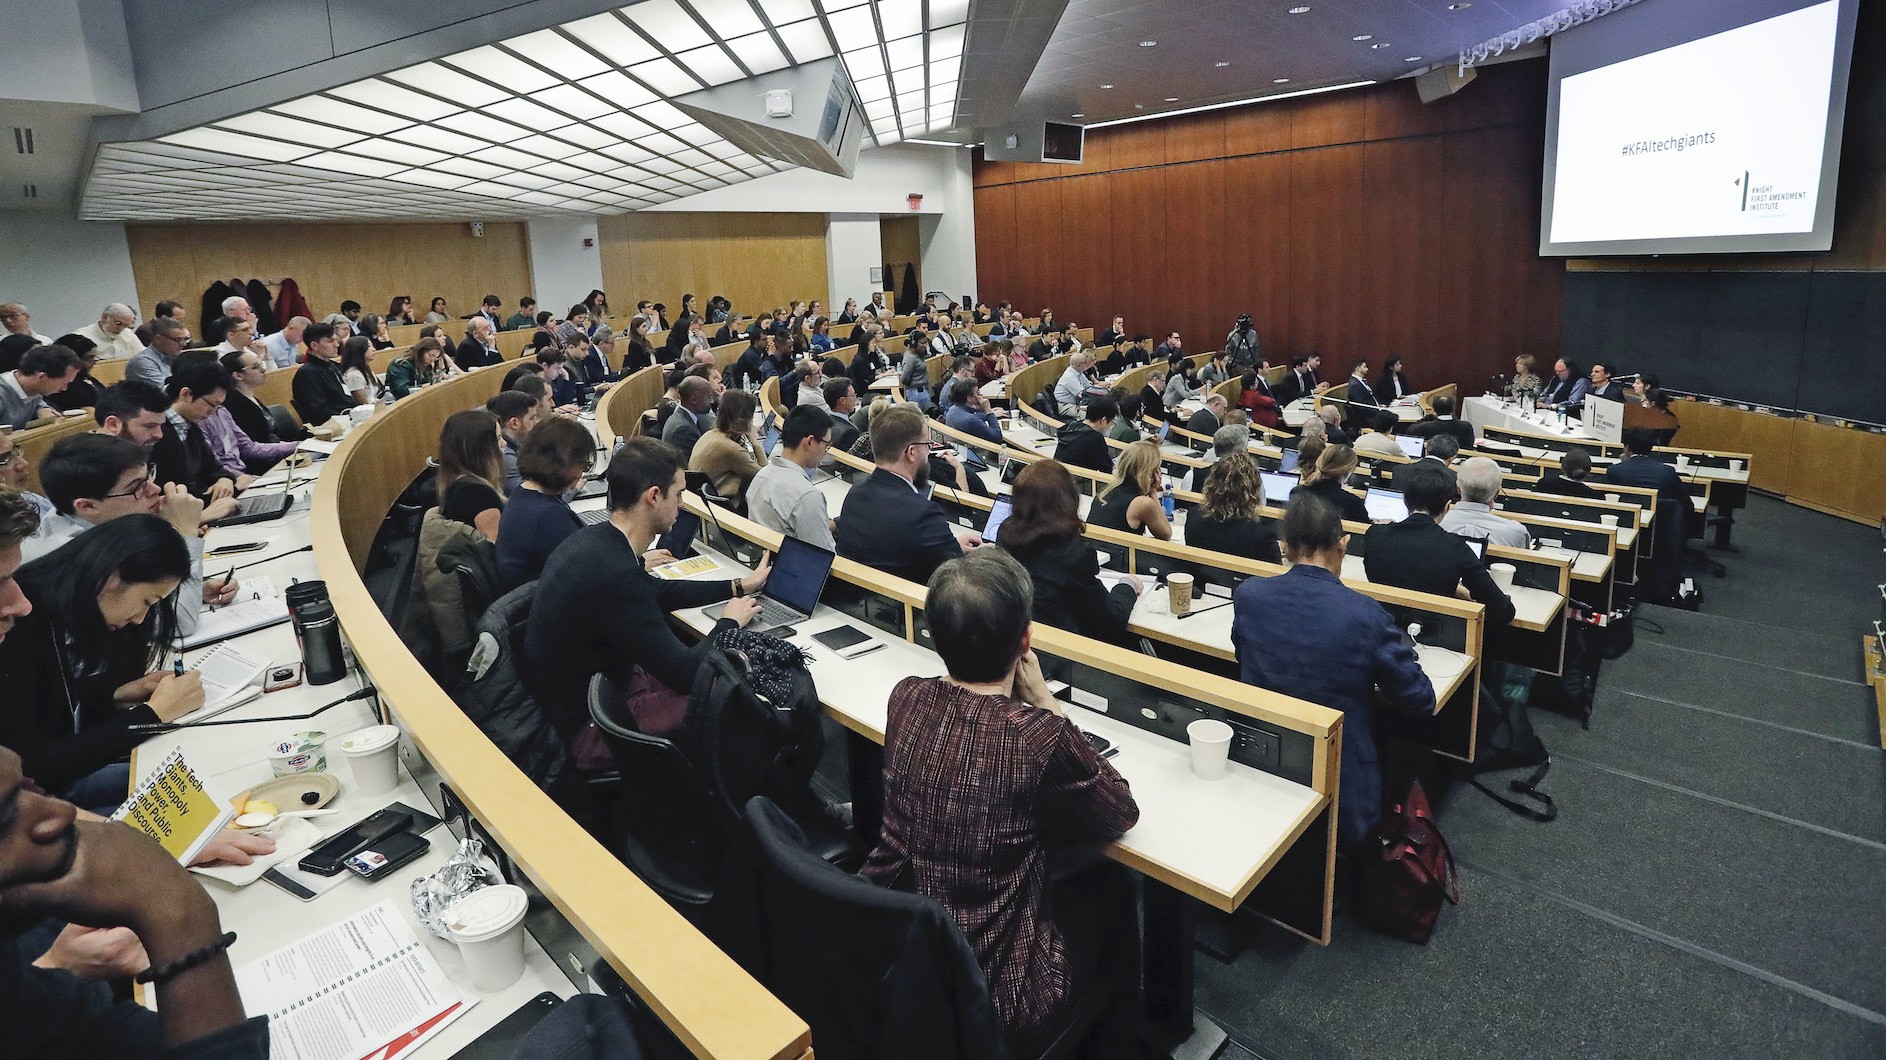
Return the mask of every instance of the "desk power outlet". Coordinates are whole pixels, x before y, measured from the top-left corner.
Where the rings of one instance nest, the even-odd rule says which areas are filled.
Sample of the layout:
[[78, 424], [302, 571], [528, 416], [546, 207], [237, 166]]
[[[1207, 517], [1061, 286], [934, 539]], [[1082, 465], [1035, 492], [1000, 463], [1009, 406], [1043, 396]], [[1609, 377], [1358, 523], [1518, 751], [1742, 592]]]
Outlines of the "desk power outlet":
[[1229, 723], [1234, 731], [1229, 756], [1235, 760], [1252, 767], [1274, 772], [1279, 765], [1280, 739], [1278, 735], [1255, 726], [1234, 721]]

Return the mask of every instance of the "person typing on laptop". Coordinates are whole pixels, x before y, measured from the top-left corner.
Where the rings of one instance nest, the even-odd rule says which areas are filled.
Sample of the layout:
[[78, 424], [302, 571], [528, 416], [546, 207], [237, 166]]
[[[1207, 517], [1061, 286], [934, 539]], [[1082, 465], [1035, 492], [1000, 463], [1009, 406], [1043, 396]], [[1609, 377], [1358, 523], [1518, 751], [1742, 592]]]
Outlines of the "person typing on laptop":
[[[677, 521], [684, 489], [684, 457], [674, 447], [650, 437], [631, 438], [614, 454], [607, 469], [609, 521], [581, 528], [558, 545], [545, 564], [532, 605], [524, 653], [524, 676], [543, 712], [568, 744], [588, 720], [587, 689], [592, 674], [608, 673], [627, 694], [627, 706], [641, 732], [660, 737], [676, 730], [682, 722], [694, 674], [719, 634], [749, 624], [761, 609], [753, 598], [773, 571], [769, 560], [744, 578], [664, 581], [648, 571], [673, 558], [650, 547]], [[668, 611], [711, 604], [729, 601], [709, 635], [692, 646], [682, 643], [667, 623]]]

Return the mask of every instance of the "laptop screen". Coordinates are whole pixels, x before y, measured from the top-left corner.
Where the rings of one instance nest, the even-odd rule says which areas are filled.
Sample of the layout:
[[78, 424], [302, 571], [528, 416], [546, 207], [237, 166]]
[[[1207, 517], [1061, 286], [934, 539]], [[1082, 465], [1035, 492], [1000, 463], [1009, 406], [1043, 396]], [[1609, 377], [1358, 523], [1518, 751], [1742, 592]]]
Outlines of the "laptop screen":
[[1266, 503], [1273, 506], [1284, 506], [1299, 484], [1297, 476], [1266, 472], [1261, 475], [1263, 482]]
[[994, 498], [992, 509], [981, 534], [984, 541], [992, 543], [997, 541], [999, 529], [1008, 516], [1012, 513], [1013, 505], [1012, 498], [1008, 495], [1002, 495]]
[[1484, 561], [1486, 557], [1486, 552], [1488, 543], [1486, 538], [1464, 538], [1478, 560]]
[[1299, 467], [1300, 453], [1296, 448], [1287, 448], [1282, 450], [1278, 472], [1287, 474], [1297, 472]]
[[1171, 421], [1166, 421], [1161, 424], [1158, 436], [1158, 441], [1163, 444], [1169, 440], [1172, 427]]
[[811, 614], [816, 606], [832, 565], [834, 553], [789, 536], [784, 538], [764, 590], [765, 594], [804, 614]]
[[1407, 508], [1400, 492], [1372, 487], [1367, 490], [1364, 503], [1371, 520], [1399, 521], [1406, 518], [1408, 514]]
[[1396, 440], [1404, 453], [1411, 459], [1419, 459], [1423, 456], [1424, 448], [1424, 442], [1422, 438], [1404, 436], [1396, 436]]

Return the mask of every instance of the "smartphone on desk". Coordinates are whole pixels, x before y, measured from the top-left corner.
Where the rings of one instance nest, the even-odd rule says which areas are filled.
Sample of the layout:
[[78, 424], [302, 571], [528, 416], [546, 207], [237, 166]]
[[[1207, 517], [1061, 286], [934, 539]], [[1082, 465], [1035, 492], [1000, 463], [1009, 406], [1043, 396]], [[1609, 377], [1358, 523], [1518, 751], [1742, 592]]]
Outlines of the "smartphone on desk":
[[396, 833], [343, 860], [345, 868], [354, 875], [369, 881], [379, 879], [430, 851], [431, 843], [426, 837], [411, 831]]

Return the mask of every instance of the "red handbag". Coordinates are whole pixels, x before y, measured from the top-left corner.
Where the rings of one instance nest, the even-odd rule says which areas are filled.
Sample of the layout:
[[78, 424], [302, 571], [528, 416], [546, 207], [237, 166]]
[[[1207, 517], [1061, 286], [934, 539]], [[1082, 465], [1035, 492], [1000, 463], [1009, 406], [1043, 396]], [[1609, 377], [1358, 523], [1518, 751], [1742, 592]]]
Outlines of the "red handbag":
[[1366, 835], [1358, 852], [1364, 921], [1383, 932], [1424, 946], [1432, 935], [1443, 901], [1459, 905], [1458, 873], [1447, 844], [1436, 824], [1431, 807], [1419, 781], [1414, 781], [1403, 799], [1384, 815], [1378, 825]]

